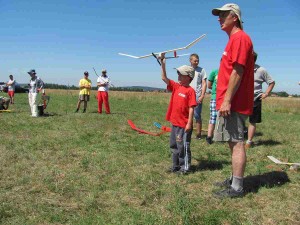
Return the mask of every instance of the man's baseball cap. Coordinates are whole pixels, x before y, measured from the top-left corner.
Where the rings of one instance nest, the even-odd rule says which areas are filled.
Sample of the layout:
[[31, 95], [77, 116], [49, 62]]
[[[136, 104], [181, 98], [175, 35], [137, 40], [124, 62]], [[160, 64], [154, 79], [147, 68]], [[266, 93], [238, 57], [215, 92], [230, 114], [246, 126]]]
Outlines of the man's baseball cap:
[[107, 72], [106, 69], [102, 69], [102, 73], [106, 73]]
[[86, 71], [85, 70], [84, 75], [89, 75], [88, 71]]
[[186, 65], [184, 65], [177, 68], [173, 68], [175, 69], [182, 75], [188, 76], [192, 78], [193, 80], [195, 73], [195, 69], [193, 67]]
[[29, 71], [28, 74], [33, 75], [31, 74], [36, 74], [35, 70], [33, 69]]
[[233, 11], [237, 16], [239, 20], [241, 29], [243, 29], [243, 24], [242, 26], [243, 22], [241, 16], [241, 12], [240, 8], [237, 4], [233, 3], [229, 3], [227, 4], [226, 4], [220, 8], [215, 8], [212, 10], [212, 14], [215, 16], [219, 16], [220, 13], [224, 11]]

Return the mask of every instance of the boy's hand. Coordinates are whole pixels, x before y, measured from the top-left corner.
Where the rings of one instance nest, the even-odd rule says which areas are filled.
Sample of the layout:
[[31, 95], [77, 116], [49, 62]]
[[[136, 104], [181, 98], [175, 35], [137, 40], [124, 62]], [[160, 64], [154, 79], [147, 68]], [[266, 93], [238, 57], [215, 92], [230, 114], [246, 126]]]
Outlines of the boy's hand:
[[161, 61], [161, 63], [165, 64], [166, 59], [165, 58], [165, 53], [161, 53], [159, 56], [159, 58]]
[[188, 132], [192, 129], [192, 125], [188, 123], [185, 128], [185, 132]]

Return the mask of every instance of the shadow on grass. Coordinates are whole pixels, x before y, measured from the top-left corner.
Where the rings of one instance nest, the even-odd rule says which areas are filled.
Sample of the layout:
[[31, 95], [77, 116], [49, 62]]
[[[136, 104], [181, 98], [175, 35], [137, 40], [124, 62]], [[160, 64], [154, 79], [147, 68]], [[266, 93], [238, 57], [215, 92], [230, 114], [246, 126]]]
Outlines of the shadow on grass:
[[227, 165], [231, 163], [227, 161], [223, 161], [207, 160], [199, 160], [195, 159], [199, 162], [198, 163], [197, 165], [191, 165], [191, 172], [193, 172], [205, 170], [219, 170], [223, 169], [223, 165]]
[[281, 142], [270, 139], [268, 140], [261, 140], [254, 144], [257, 146], [262, 146], [260, 145], [269, 146], [273, 146], [282, 144]]
[[280, 186], [290, 181], [287, 174], [284, 172], [277, 171], [273, 171], [271, 172], [265, 173], [261, 175], [249, 176], [245, 177], [244, 180], [244, 189], [246, 193], [251, 193], [249, 192], [255, 193], [259, 192], [258, 191], [261, 187], [272, 188], [278, 186]]

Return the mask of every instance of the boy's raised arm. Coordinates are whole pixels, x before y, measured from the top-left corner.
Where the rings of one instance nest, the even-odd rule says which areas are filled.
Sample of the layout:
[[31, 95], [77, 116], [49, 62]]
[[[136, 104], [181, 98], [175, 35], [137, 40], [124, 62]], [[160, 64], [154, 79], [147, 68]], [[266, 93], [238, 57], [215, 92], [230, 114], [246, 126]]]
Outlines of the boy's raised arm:
[[166, 64], [165, 53], [162, 53], [160, 58], [161, 60], [161, 66], [162, 72], [161, 76], [163, 81], [168, 85], [169, 85], [170, 80], [168, 78], [166, 72]]

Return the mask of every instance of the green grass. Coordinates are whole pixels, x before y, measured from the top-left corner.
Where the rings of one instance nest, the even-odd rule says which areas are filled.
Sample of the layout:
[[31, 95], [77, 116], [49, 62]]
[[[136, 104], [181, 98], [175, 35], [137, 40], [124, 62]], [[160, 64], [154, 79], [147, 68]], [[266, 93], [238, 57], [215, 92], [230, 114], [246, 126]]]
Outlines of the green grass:
[[[256, 146], [247, 152], [246, 182], [248, 193], [244, 198], [220, 200], [213, 198], [212, 193], [215, 189], [212, 184], [227, 177], [231, 170], [229, 149], [226, 144], [207, 145], [204, 139], [200, 141], [193, 139], [191, 145], [193, 157], [192, 162], [195, 172], [186, 176], [179, 176], [164, 172], [172, 165], [168, 146], [169, 133], [157, 137], [140, 134], [130, 129], [127, 120], [131, 119], [138, 127], [153, 132], [160, 132], [152, 123], [157, 122], [168, 125], [164, 118], [169, 101], [170, 94], [160, 93], [140, 93], [110, 92], [111, 115], [97, 114], [97, 104], [93, 94], [86, 113], [74, 113], [77, 100], [77, 91], [48, 91], [51, 98], [47, 111], [52, 116], [40, 118], [31, 118], [26, 94], [16, 94], [16, 104], [11, 106], [12, 113], [0, 113], [1, 129], [0, 134], [2, 141], [0, 148], [0, 224], [7, 224], [297, 224], [300, 220], [300, 200], [299, 196], [300, 180], [299, 172], [290, 171], [288, 167], [275, 165], [265, 156], [272, 155], [284, 161], [300, 162], [300, 139], [299, 135], [300, 119], [300, 99], [268, 98], [263, 105], [263, 123], [258, 125], [258, 134], [255, 138]], [[209, 115], [209, 99], [206, 97], [203, 109], [204, 129], [206, 129]]]

